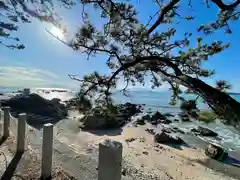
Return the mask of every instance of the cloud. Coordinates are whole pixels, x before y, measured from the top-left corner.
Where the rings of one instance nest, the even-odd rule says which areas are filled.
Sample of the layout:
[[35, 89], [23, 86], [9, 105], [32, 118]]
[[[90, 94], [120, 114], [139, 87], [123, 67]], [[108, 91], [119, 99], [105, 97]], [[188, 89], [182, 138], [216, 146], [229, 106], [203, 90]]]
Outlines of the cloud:
[[71, 80], [67, 79], [67, 77], [62, 77], [54, 73], [45, 70], [34, 68], [28, 68], [20, 66], [1, 66], [0, 69], [0, 86], [13, 87], [73, 87], [74, 85]]

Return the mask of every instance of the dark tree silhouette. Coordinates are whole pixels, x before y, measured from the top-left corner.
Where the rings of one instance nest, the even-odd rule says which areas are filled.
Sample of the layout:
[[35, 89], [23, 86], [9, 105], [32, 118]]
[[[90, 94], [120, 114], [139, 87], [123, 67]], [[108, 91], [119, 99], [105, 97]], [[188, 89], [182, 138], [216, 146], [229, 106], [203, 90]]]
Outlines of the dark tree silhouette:
[[[105, 61], [112, 74], [101, 74], [97, 72], [90, 73], [81, 79], [73, 75], [68, 75], [73, 79], [81, 82], [81, 88], [77, 99], [86, 101], [88, 99], [95, 102], [97, 106], [105, 107], [109, 109], [113, 108], [111, 96], [111, 92], [115, 88], [120, 77], [123, 77], [126, 87], [122, 90], [125, 92], [129, 84], [135, 85], [137, 83], [144, 85], [147, 77], [151, 77], [152, 88], [157, 88], [166, 82], [170, 85], [173, 95], [171, 102], [173, 105], [181, 96], [180, 85], [184, 86], [197, 95], [203, 98], [219, 117], [223, 118], [226, 123], [233, 125], [238, 125], [240, 117], [240, 104], [223, 91], [225, 88], [229, 88], [223, 80], [218, 82], [218, 88], [215, 88], [205, 83], [201, 78], [211, 77], [215, 72], [212, 70], [202, 68], [202, 62], [206, 61], [214, 55], [219, 53], [228, 48], [230, 44], [219, 40], [207, 44], [204, 38], [218, 31], [228, 34], [232, 33], [230, 26], [235, 21], [239, 19], [240, 12], [238, 7], [240, 0], [236, 0], [231, 3], [220, 0], [200, 0], [196, 1], [166, 0], [149, 0], [149, 9], [153, 4], [159, 9], [156, 13], [149, 17], [149, 21], [143, 25], [137, 15], [144, 12], [138, 12], [131, 1], [103, 0], [80, 0], [80, 5], [83, 7], [81, 12], [83, 23], [71, 42], [63, 42], [76, 51], [86, 53], [88, 58], [100, 54], [105, 54], [106, 59]], [[181, 38], [175, 34], [180, 30], [173, 27], [178, 23], [194, 20], [194, 16], [183, 16], [179, 8], [185, 7], [197, 9], [196, 2], [205, 3], [206, 8], [218, 8], [219, 10], [215, 21], [200, 25], [196, 28], [201, 37], [193, 37], [192, 32], [186, 31]], [[25, 3], [25, 0], [14, 0], [12, 4], [15, 10], [9, 10], [9, 5], [1, 3], [0, 8], [16, 14], [16, 18], [7, 17], [12, 21], [20, 17], [24, 22], [28, 22], [28, 16], [33, 16], [41, 20], [51, 22], [59, 27], [58, 19], [52, 8], [55, 2], [48, 0], [41, 0], [37, 6], [43, 8], [40, 13], [30, 9], [28, 5], [37, 1]], [[95, 8], [96, 12], [99, 13], [99, 21], [105, 23], [101, 26], [94, 24], [91, 19], [91, 8]], [[0, 36], [10, 39], [10, 35], [5, 31], [14, 30], [14, 28], [7, 29], [6, 26], [0, 24]], [[67, 0], [56, 1], [69, 6], [73, 5]], [[204, 12], [195, 15], [203, 16]], [[22, 17], [18, 12], [26, 14]], [[17, 11], [19, 7], [22, 11]]]
[[149, 18], [148, 24], [141, 24], [137, 15], [144, 12], [137, 12], [131, 1], [99, 0], [81, 0], [82, 6], [93, 6], [99, 14], [100, 19], [105, 23], [103, 27], [99, 28], [91, 22], [88, 12], [83, 12], [83, 20], [84, 24], [69, 45], [75, 50], [86, 53], [89, 58], [99, 53], [106, 55], [106, 64], [112, 71], [112, 75], [102, 75], [96, 72], [86, 75], [82, 80], [75, 76], [69, 76], [73, 79], [81, 82], [81, 89], [79, 95], [79, 100], [83, 97], [95, 100], [97, 104], [112, 105], [111, 94], [121, 76], [126, 84], [125, 91], [129, 84], [135, 85], [137, 83], [144, 85], [147, 77], [151, 77], [152, 88], [160, 87], [164, 81], [170, 84], [173, 94], [172, 105], [181, 97], [180, 85], [187, 87], [190, 91], [203, 98], [219, 117], [223, 118], [226, 123], [233, 125], [237, 125], [240, 118], [239, 108], [240, 104], [222, 90], [230, 87], [223, 81], [217, 81], [218, 88], [215, 88], [203, 82], [202, 78], [210, 77], [214, 74], [213, 70], [204, 69], [201, 62], [206, 61], [214, 55], [219, 53], [228, 48], [230, 44], [219, 41], [215, 41], [211, 43], [204, 43], [204, 38], [215, 33], [217, 30], [223, 30], [228, 34], [232, 33], [230, 26], [232, 22], [238, 20], [240, 14], [238, 7], [240, 1], [237, 0], [231, 4], [227, 4], [220, 0], [213, 0], [201, 1], [206, 3], [206, 8], [210, 8], [219, 7], [219, 12], [215, 21], [208, 24], [200, 25], [196, 28], [201, 37], [192, 37], [192, 32], [184, 32], [181, 39], [177, 39], [175, 35], [178, 29], [174, 28], [177, 22], [188, 21], [194, 20], [195, 17], [189, 16], [184, 17], [178, 11], [183, 5], [193, 9], [195, 2], [190, 1], [170, 0], [166, 1], [154, 0], [148, 2], [151, 8], [153, 3], [160, 9]]

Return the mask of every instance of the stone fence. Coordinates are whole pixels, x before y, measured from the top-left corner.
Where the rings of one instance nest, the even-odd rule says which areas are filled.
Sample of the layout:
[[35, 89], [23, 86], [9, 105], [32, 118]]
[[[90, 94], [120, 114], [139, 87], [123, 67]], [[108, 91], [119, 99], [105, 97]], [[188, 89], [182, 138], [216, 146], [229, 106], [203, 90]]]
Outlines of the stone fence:
[[[98, 180], [121, 180], [122, 160], [122, 144], [119, 142], [107, 140], [104, 142], [99, 144], [99, 150], [98, 173]], [[53, 124], [48, 123], [43, 125], [42, 151], [41, 174], [41, 179], [47, 179], [51, 178], [52, 172], [52, 168], [53, 146]], [[19, 115], [17, 123], [16, 147], [16, 153], [24, 153], [24, 152], [28, 146], [26, 145], [27, 133], [26, 135], [27, 123], [27, 114], [23, 113]], [[9, 137], [10, 125], [10, 107], [0, 107], [0, 119], [3, 123], [3, 139], [7, 139]], [[3, 121], [2, 118], [2, 114], [3, 112]], [[75, 178], [79, 179], [78, 177]]]

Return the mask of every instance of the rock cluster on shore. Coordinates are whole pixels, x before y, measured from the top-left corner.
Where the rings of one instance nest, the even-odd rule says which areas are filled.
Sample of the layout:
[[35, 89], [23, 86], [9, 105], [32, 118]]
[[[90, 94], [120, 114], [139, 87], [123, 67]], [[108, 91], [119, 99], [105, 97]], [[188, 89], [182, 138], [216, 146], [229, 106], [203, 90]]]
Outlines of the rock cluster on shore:
[[121, 104], [117, 106], [116, 105], [116, 110], [115, 114], [111, 115], [108, 114], [103, 111], [99, 111], [95, 109], [95, 110], [92, 114], [88, 115], [87, 115], [80, 120], [82, 123], [82, 125], [80, 127], [85, 130], [102, 129], [117, 128], [121, 127], [127, 123], [131, 121], [132, 116], [142, 112], [141, 106], [139, 105], [128, 103], [124, 104]]
[[[24, 113], [47, 117], [54, 119], [60, 120], [67, 117], [67, 109], [62, 103], [61, 105], [60, 99], [55, 98], [51, 100], [47, 100], [36, 94], [30, 94], [28, 95], [18, 95], [11, 98], [2, 102], [2, 106], [9, 106], [11, 109], [12, 115], [17, 117], [19, 113]], [[34, 119], [30, 119], [30, 121], [34, 121]], [[39, 122], [33, 122], [36, 123], [41, 123]]]

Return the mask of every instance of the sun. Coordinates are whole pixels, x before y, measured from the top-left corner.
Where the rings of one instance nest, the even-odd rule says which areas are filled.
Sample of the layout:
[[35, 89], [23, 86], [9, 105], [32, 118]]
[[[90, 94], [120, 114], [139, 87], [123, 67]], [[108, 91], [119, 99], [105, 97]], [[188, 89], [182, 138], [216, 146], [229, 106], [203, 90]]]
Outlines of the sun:
[[60, 29], [53, 26], [50, 31], [52, 34], [53, 35], [58, 38], [62, 40], [65, 38], [64, 32]]

